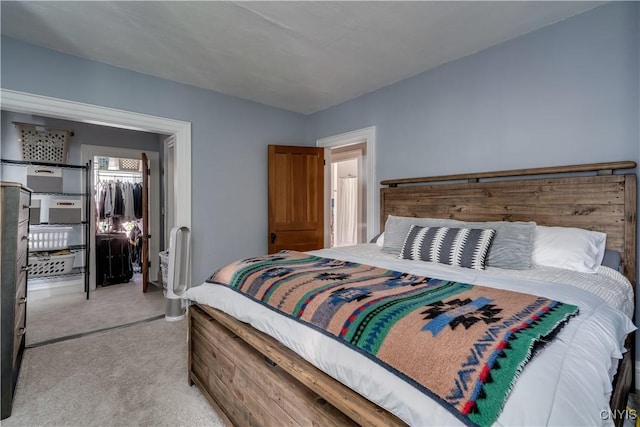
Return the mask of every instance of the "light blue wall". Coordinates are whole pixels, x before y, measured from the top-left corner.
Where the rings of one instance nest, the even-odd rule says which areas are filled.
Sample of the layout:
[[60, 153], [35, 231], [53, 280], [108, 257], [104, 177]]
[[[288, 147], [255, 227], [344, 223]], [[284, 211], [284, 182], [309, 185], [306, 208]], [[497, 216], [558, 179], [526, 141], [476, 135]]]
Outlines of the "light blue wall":
[[186, 85], [63, 54], [5, 37], [1, 38], [1, 84], [3, 88], [192, 122], [192, 175], [193, 281], [202, 282], [217, 268], [235, 259], [265, 253], [267, 248], [267, 144], [304, 145], [306, 117], [293, 113]]
[[377, 129], [377, 180], [409, 177], [620, 160], [639, 160], [639, 18], [637, 2], [620, 2], [602, 6], [564, 21], [461, 59], [310, 116], [308, 141], [374, 125]]

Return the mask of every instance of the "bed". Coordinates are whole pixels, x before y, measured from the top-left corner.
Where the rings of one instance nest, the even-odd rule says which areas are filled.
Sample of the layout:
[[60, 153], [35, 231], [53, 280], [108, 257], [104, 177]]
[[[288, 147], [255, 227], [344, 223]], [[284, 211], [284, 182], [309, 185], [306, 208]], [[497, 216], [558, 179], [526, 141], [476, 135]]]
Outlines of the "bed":
[[[624, 171], [635, 168], [634, 161], [596, 164], [384, 181], [380, 196], [381, 228], [385, 233], [384, 241], [350, 247], [314, 251], [304, 256], [343, 261], [424, 277], [435, 277], [462, 283], [480, 283], [490, 288], [534, 294], [580, 308], [521, 371], [493, 425], [572, 424], [621, 424], [625, 406], [632, 379], [632, 350], [632, 322], [635, 298], [636, 208], [636, 175]], [[274, 315], [273, 310], [223, 284], [208, 283], [189, 289], [185, 295], [192, 303], [189, 309], [189, 382], [196, 384], [229, 425], [433, 425], [474, 424], [402, 376], [398, 377], [366, 356], [337, 343], [335, 339], [284, 316]], [[418, 227], [418, 218], [427, 220], [425, 228], [436, 227], [428, 221], [460, 220], [470, 224], [503, 222], [493, 228], [535, 222], [536, 230], [545, 230], [550, 237], [569, 227], [606, 233], [606, 250], [619, 255], [619, 269], [593, 265], [588, 273], [552, 266], [518, 270], [492, 266], [490, 249], [486, 269], [471, 269], [412, 259], [398, 259], [396, 239], [407, 241], [406, 228]]]

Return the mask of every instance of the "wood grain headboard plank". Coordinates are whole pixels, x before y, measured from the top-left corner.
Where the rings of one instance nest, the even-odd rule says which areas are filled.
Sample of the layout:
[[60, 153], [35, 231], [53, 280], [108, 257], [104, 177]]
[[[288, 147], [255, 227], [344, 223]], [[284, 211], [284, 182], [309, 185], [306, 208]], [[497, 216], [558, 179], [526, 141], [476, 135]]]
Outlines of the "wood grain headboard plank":
[[[540, 225], [584, 228], [607, 233], [607, 248], [620, 252], [625, 266], [625, 274], [635, 287], [636, 267], [636, 174], [618, 175], [596, 175], [573, 177], [535, 177], [523, 178], [516, 172], [517, 179], [495, 180], [479, 182], [445, 183], [381, 188], [381, 231], [388, 215], [415, 217], [447, 218], [468, 221], [534, 221]], [[619, 162], [627, 166], [630, 162]]]
[[610, 174], [615, 170], [634, 169], [637, 164], [633, 161], [620, 161], [616, 162], [609, 162], [547, 167], [509, 170], [459, 174], [414, 178], [394, 179], [381, 181], [381, 185], [395, 186], [406, 184], [413, 184], [429, 182], [461, 180], [474, 180], [491, 178], [516, 177], [556, 174], [564, 173], [597, 172], [600, 174]]

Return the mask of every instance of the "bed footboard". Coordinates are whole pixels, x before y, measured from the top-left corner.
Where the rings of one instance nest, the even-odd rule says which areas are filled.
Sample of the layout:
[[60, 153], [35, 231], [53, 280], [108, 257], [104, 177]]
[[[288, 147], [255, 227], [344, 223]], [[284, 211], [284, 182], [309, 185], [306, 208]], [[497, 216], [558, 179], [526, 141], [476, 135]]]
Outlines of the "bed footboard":
[[229, 425], [320, 425], [324, 426], [367, 425], [405, 425], [402, 421], [328, 376], [273, 339], [219, 311], [207, 306], [194, 305], [189, 308], [189, 381], [197, 385], [212, 405]]
[[[197, 385], [213, 407], [228, 425], [310, 425], [333, 426], [361, 425], [374, 426], [394, 426], [407, 425], [392, 414], [377, 406], [316, 368], [272, 338], [214, 308], [196, 304], [189, 307], [189, 383]], [[622, 414], [626, 407], [626, 403], [632, 383], [631, 352], [626, 352], [620, 363], [610, 404], [613, 413]], [[615, 417], [616, 426], [622, 425], [623, 417]]]

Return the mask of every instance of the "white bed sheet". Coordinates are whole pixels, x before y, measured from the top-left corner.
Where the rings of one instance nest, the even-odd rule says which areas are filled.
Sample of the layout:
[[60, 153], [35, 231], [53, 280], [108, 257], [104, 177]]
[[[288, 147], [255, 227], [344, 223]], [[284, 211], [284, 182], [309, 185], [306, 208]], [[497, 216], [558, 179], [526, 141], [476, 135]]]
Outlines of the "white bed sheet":
[[[507, 276], [504, 272], [472, 270], [416, 261], [400, 260], [381, 252], [376, 245], [367, 244], [354, 247], [326, 249], [311, 252], [320, 256], [347, 260], [411, 273], [539, 295], [576, 305], [580, 308], [580, 314], [571, 320], [526, 366], [515, 385], [495, 425], [612, 425], [612, 420], [602, 420], [601, 411], [608, 410], [612, 378], [617, 362], [622, 356], [624, 337], [635, 328], [628, 316], [608, 304], [600, 297], [577, 287], [527, 278]], [[413, 426], [440, 425], [460, 425], [460, 420], [433, 400], [363, 355], [349, 349], [335, 340], [284, 316], [279, 316], [269, 309], [222, 285], [206, 283], [188, 290], [183, 297], [217, 308], [273, 337], [317, 367]]]
[[[404, 271], [415, 274], [424, 275], [425, 265], [431, 265], [430, 271], [447, 271], [456, 270], [473, 280], [480, 280], [484, 277], [491, 277], [495, 276], [524, 279], [570, 285], [586, 290], [602, 298], [611, 306], [625, 313], [628, 317], [632, 318], [635, 304], [633, 287], [626, 277], [617, 271], [608, 267], [600, 266], [596, 274], [584, 273], [554, 267], [536, 266], [528, 270], [510, 270], [488, 267], [484, 270], [476, 270], [446, 266], [441, 264], [428, 264], [422, 261], [402, 260], [393, 255], [382, 252], [376, 244], [364, 244], [330, 249], [335, 258], [354, 260], [359, 259], [363, 263], [372, 264], [391, 269]], [[313, 252], [321, 256], [322, 250]], [[476, 283], [472, 280], [467, 283]]]

